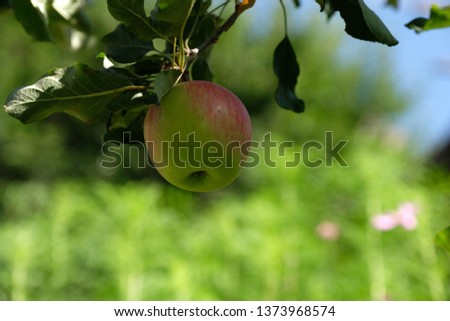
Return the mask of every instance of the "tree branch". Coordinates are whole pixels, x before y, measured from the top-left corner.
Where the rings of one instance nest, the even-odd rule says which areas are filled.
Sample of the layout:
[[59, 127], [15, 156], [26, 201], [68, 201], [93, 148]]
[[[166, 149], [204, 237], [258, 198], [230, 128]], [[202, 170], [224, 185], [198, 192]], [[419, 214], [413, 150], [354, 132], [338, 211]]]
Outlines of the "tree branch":
[[199, 46], [199, 47], [195, 49], [197, 50], [196, 55], [198, 55], [205, 50], [211, 45], [216, 43], [222, 34], [227, 31], [233, 26], [237, 19], [240, 15], [239, 11], [235, 10], [233, 14], [226, 20], [220, 28], [216, 29], [215, 33], [211, 36], [211, 38], [206, 41]]
[[238, 3], [236, 4], [234, 13], [217, 29], [215, 31], [213, 35], [207, 40], [198, 47], [191, 50], [190, 55], [187, 62], [187, 66], [186, 70], [188, 70], [190, 66], [201, 53], [217, 42], [222, 34], [230, 29], [234, 24], [240, 15], [247, 9], [253, 6], [256, 0], [251, 0], [249, 1], [244, 1], [240, 4]]

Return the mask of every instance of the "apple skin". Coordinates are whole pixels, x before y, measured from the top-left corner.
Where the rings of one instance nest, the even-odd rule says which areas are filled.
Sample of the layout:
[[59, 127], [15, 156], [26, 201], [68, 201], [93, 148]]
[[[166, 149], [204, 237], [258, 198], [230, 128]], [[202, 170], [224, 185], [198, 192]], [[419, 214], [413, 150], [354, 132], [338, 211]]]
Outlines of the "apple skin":
[[208, 192], [222, 188], [229, 184], [237, 178], [241, 169], [241, 163], [247, 155], [246, 142], [250, 142], [252, 133], [250, 117], [243, 103], [231, 92], [223, 87], [211, 82], [198, 80], [179, 83], [173, 87], [162, 97], [160, 105], [151, 105], [146, 115], [144, 123], [144, 135], [147, 149], [153, 164], [162, 177], [175, 186], [182, 189], [194, 192]]

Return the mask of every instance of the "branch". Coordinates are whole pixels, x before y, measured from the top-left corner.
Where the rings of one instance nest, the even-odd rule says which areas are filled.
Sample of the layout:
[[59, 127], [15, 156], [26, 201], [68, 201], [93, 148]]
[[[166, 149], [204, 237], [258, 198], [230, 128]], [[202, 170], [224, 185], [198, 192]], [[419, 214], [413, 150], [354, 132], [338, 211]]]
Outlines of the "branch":
[[236, 10], [224, 23], [220, 28], [216, 29], [215, 33], [211, 36], [211, 38], [206, 41], [197, 48], [193, 50], [197, 50], [196, 54], [198, 55], [205, 50], [211, 45], [216, 43], [222, 34], [227, 31], [233, 26], [240, 14], [241, 13]]
[[257, 0], [247, 0], [239, 1], [237, 0], [234, 13], [224, 22], [222, 26], [217, 29], [212, 36], [198, 47], [191, 50], [190, 55], [187, 62], [187, 66], [186, 71], [188, 68], [202, 52], [209, 48], [211, 45], [217, 43], [217, 42], [222, 34], [230, 29], [234, 24], [240, 15], [246, 10], [252, 7]]

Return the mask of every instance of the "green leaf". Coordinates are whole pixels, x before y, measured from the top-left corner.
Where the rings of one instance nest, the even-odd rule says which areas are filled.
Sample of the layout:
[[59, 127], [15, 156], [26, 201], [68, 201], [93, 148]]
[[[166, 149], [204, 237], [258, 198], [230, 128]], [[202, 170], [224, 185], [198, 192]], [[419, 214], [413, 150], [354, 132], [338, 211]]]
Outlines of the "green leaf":
[[198, 57], [191, 68], [191, 75], [192, 79], [197, 80], [201, 80], [212, 81], [213, 79], [213, 74], [210, 68], [208, 63], [208, 59], [203, 55], [200, 57]]
[[297, 84], [297, 80], [300, 74], [300, 67], [297, 61], [296, 54], [288, 37], [286, 36], [280, 43], [275, 50], [274, 55], [274, 71], [278, 78], [278, 85], [275, 97], [278, 104], [283, 108], [299, 113], [304, 111], [305, 107], [304, 101], [298, 98], [295, 93], [295, 88]]
[[111, 14], [117, 21], [121, 22], [142, 41], [150, 41], [156, 38], [166, 38], [155, 27], [149, 17], [146, 16], [144, 5], [144, 0], [107, 0], [108, 9]]
[[406, 24], [404, 25], [408, 28], [415, 31], [416, 33], [420, 33], [424, 31], [425, 31], [425, 26], [426, 26], [429, 19], [420, 17], [412, 20]]
[[450, 27], [450, 6], [442, 7], [437, 6], [439, 5], [432, 5], [431, 7], [429, 19], [423, 18], [417, 18], [404, 25], [408, 28], [413, 30], [418, 33], [429, 30]]
[[197, 25], [193, 31], [189, 38], [189, 44], [191, 48], [196, 48], [202, 45], [206, 41], [208, 41], [214, 34], [220, 25], [220, 20], [218, 17], [211, 14], [201, 17], [197, 23]]
[[192, 12], [185, 29], [186, 34], [186, 30], [190, 30], [189, 39], [189, 44], [191, 48], [195, 48], [199, 46], [211, 38], [215, 31], [219, 28], [221, 21], [219, 17], [211, 13], [208, 13], [207, 10], [211, 4], [211, 0], [206, 1], [201, 3], [197, 2]]
[[[190, 45], [195, 48], [202, 45], [206, 41], [211, 38], [219, 24], [218, 18], [212, 15], [207, 15], [201, 19], [195, 31], [191, 36], [190, 41]], [[208, 49], [202, 51], [201, 55], [196, 58], [191, 68], [191, 77], [196, 80], [204, 80], [213, 81], [213, 75], [208, 63], [211, 52], [211, 48], [206, 48]]]
[[108, 103], [119, 94], [125, 91], [132, 90], [142, 90], [145, 89], [134, 85], [126, 78], [116, 75], [106, 71], [100, 71], [94, 70], [87, 66], [82, 64], [76, 64], [72, 67], [55, 69], [32, 85], [18, 89], [9, 96], [4, 107], [7, 113], [25, 123], [29, 123], [45, 119], [55, 113], [64, 112], [84, 122], [89, 123], [95, 121], [100, 114], [105, 110]]
[[149, 56], [133, 65], [129, 68], [132, 72], [136, 76], [140, 77], [158, 74], [162, 70], [164, 66], [170, 64], [170, 62], [166, 56], [153, 54], [153, 55]]
[[[149, 106], [158, 102], [155, 94], [151, 94], [146, 92], [137, 94], [133, 92], [124, 92], [111, 101], [108, 105], [108, 109], [113, 111], [109, 117], [106, 126], [106, 132], [103, 138], [105, 142], [112, 141], [128, 144], [133, 143], [129, 141], [123, 141], [128, 138], [137, 137], [142, 141], [141, 136], [143, 135], [142, 128], [142, 124]], [[123, 135], [126, 133], [131, 134], [132, 135]]]
[[378, 16], [367, 6], [363, 0], [324, 0], [329, 1], [334, 10], [339, 11], [346, 24], [346, 32], [353, 37], [362, 40], [377, 42], [390, 46], [398, 45], [398, 41], [393, 36]]
[[191, 13], [195, 3], [195, 0], [158, 0], [155, 8], [151, 13], [151, 18], [153, 22], [157, 25], [159, 30], [165, 35], [169, 37], [182, 37], [186, 23]]
[[[194, 11], [196, 16], [203, 16], [206, 14], [212, 3], [212, 0], [204, 0], [200, 1], [196, 1], [195, 4], [193, 11]], [[209, 16], [210, 16], [210, 14], [206, 15]]]
[[154, 90], [157, 96], [158, 96], [158, 100], [161, 101], [164, 95], [177, 83], [180, 78], [181, 74], [181, 71], [172, 69], [170, 70], [162, 71], [155, 77], [154, 82]]
[[154, 93], [144, 92], [139, 92], [137, 93], [133, 91], [127, 91], [120, 94], [110, 101], [107, 106], [108, 110], [115, 112], [121, 111], [123, 113], [124, 110], [129, 110], [134, 109], [142, 105], [156, 104], [158, 101], [156, 96]]
[[134, 108], [113, 113], [110, 119], [110, 124], [106, 132], [112, 133], [110, 132], [120, 129], [127, 129], [133, 126], [136, 120], [136, 119], [140, 117], [142, 113], [144, 113], [149, 109], [149, 105], [140, 104], [140, 105]]
[[120, 63], [130, 63], [138, 61], [147, 53], [154, 49], [152, 41], [143, 41], [139, 39], [122, 24], [120, 24], [114, 31], [103, 37], [101, 41], [105, 48], [105, 53], [108, 57]]
[[143, 130], [143, 124], [148, 106], [146, 106], [145, 109], [134, 118], [127, 127], [111, 127], [111, 122], [113, 122], [113, 117], [116, 116], [112, 114], [106, 125], [107, 130], [103, 137], [103, 141], [106, 142], [118, 144], [139, 144], [144, 141]]
[[44, 16], [38, 8], [34, 7], [31, 1], [17, 0], [11, 0], [11, 5], [14, 11], [16, 18], [22, 25], [26, 32], [34, 38], [39, 41], [52, 41], [51, 36], [47, 27], [48, 26], [48, 22]]

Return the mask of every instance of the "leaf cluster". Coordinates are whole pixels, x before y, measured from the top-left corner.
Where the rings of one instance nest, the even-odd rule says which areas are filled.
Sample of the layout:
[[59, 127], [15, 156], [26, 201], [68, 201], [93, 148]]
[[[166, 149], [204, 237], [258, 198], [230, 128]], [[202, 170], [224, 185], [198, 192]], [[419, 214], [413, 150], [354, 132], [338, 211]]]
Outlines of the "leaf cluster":
[[[178, 82], [193, 79], [214, 80], [208, 64], [211, 48], [221, 35], [232, 27], [240, 15], [255, 4], [256, 0], [227, 0], [214, 9], [212, 0], [157, 0], [151, 10], [146, 9], [146, 0], [107, 0], [108, 11], [118, 23], [117, 28], [100, 39], [104, 49], [98, 56], [103, 62], [103, 69], [97, 70], [78, 62], [72, 66], [51, 70], [34, 84], [20, 88], [10, 94], [4, 106], [7, 113], [25, 123], [40, 121], [56, 113], [65, 113], [87, 123], [96, 122], [103, 114], [108, 113], [105, 139], [116, 139], [120, 141], [125, 131], [141, 133], [143, 119], [149, 104], [158, 103], [167, 91]], [[91, 30], [83, 10], [88, 0], [57, 1], [45, 0], [1, 0], [1, 10], [13, 10], [18, 20], [29, 34], [36, 40], [49, 41], [57, 40], [55, 30], [62, 27], [74, 32], [88, 34]], [[376, 42], [389, 46], [395, 46], [398, 42], [378, 16], [361, 0], [315, 0], [329, 19], [338, 12], [345, 22], [345, 30], [351, 36], [361, 40]], [[279, 0], [284, 12], [285, 35], [276, 47], [273, 57], [273, 69], [279, 83], [275, 91], [275, 99], [280, 107], [299, 113], [305, 111], [305, 102], [297, 96], [296, 89], [301, 68], [287, 32], [287, 16], [284, 1]], [[410, 28], [420, 31], [449, 26], [450, 22], [449, 8], [433, 6], [429, 19], [418, 18], [406, 25]], [[234, 11], [227, 19], [223, 19], [224, 8], [234, 3]], [[398, 7], [398, 0], [387, 0], [386, 5]], [[301, 0], [292, 0], [295, 7], [301, 7]]]
[[[51, 70], [34, 84], [20, 88], [11, 93], [4, 107], [7, 113], [25, 123], [29, 123], [42, 120], [55, 113], [63, 112], [86, 123], [94, 123], [106, 112], [110, 113], [106, 125], [106, 139], [122, 136], [122, 132], [141, 127], [143, 116], [150, 103], [156, 103], [169, 88], [183, 76], [188, 77], [190, 70], [194, 68], [196, 77], [212, 78], [205, 58], [197, 60], [201, 62], [198, 66], [193, 60], [188, 65], [188, 59], [191, 54], [190, 44], [196, 46], [205, 41], [216, 28], [220, 20], [218, 16], [207, 11], [212, 1], [187, 1], [163, 0], [157, 1], [154, 9], [147, 15], [144, 0], [107, 0], [109, 13], [120, 23], [116, 29], [101, 39], [104, 50], [97, 56], [103, 60], [104, 69], [96, 70], [84, 64], [76, 63], [72, 66]], [[50, 40], [40, 34], [37, 40]], [[30, 2], [29, 6], [37, 10]]]

